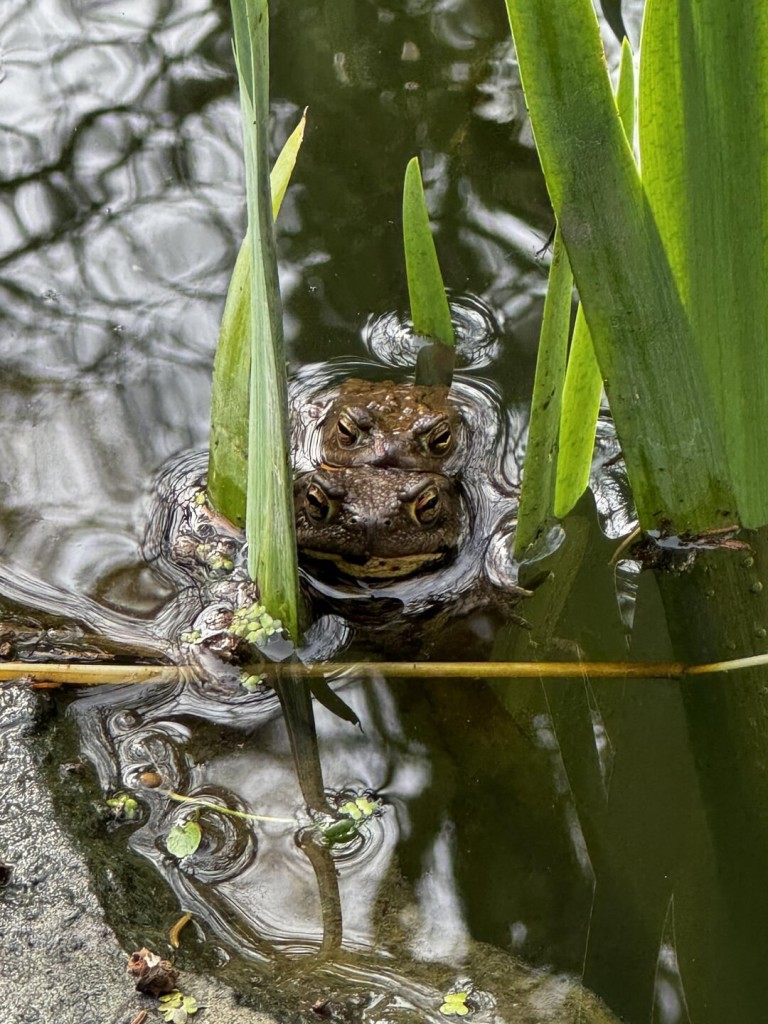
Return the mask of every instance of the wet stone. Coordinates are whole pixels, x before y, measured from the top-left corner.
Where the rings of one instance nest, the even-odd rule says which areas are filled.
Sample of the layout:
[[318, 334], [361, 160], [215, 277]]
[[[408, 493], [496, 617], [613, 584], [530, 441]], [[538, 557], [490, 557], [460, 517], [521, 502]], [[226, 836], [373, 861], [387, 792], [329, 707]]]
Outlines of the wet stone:
[[[0, 737], [4, 741], [5, 755], [0, 761], [0, 786], [5, 797], [3, 807], [16, 806], [18, 813], [0, 815], [0, 914], [2, 918], [3, 976], [5, 980], [0, 1018], [3, 1024], [102, 1024], [106, 1021], [130, 1022], [145, 1008], [156, 1018], [157, 1000], [138, 993], [125, 967], [128, 956], [109, 927], [92, 886], [84, 858], [57, 820], [31, 741], [40, 698], [22, 687], [0, 688]], [[273, 1024], [271, 1018], [239, 1005], [234, 992], [209, 978], [181, 972], [177, 984], [205, 1007], [206, 1024]]]

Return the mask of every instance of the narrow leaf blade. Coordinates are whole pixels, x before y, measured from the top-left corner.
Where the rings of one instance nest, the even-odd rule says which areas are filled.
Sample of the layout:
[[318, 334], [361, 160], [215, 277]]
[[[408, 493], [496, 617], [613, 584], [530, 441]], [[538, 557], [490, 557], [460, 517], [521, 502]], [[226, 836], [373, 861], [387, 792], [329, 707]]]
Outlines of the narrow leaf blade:
[[[568, 362], [563, 393], [554, 513], [556, 517], [563, 518], [573, 509], [589, 483], [595, 434], [603, 387], [603, 381], [581, 304], [577, 314]], [[634, 133], [635, 93], [633, 59], [630, 45], [625, 37], [622, 46], [622, 54], [616, 100], [619, 116], [630, 143]]]
[[[250, 234], [246, 234], [240, 249], [228, 290], [214, 362], [211, 411], [211, 432], [207, 492], [215, 508], [240, 527], [245, 526], [250, 368], [251, 244]], [[299, 123], [286, 142], [275, 163], [270, 178], [273, 215], [276, 219], [291, 177], [303, 139], [306, 122], [306, 109]]]
[[251, 89], [241, 88], [249, 231], [252, 239], [250, 340], [251, 350], [246, 523], [249, 574], [258, 581], [262, 602], [273, 616], [282, 620], [294, 641], [298, 639], [298, 578], [288, 431], [287, 385], [282, 330], [282, 309], [278, 279], [268, 164], [268, 9], [266, 0], [254, 0], [246, 10], [248, 38], [235, 37], [238, 55], [249, 47], [253, 77]]
[[455, 345], [455, 337], [448, 303], [431, 231], [418, 158], [413, 158], [408, 163], [405, 176], [403, 198], [403, 223], [405, 258], [412, 318], [415, 331], [419, 334], [448, 346]]
[[536, 367], [526, 454], [515, 541], [515, 557], [521, 558], [527, 548], [534, 540], [553, 511], [561, 399], [565, 374], [573, 290], [573, 278], [559, 231], [555, 236]]

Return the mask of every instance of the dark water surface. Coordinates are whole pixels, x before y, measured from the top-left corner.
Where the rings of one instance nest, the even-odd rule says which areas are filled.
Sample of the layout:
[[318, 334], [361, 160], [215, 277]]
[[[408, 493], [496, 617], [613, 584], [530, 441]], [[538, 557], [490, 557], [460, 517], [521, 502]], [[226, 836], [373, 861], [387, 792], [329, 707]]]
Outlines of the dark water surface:
[[[265, 979], [277, 977], [297, 1008], [310, 992], [377, 993], [349, 1019], [397, 1019], [408, 1010], [439, 1021], [435, 993], [475, 986], [474, 1020], [514, 1020], [517, 978], [513, 958], [579, 978], [628, 1022], [728, 1021], [712, 986], [727, 919], [679, 690], [669, 682], [405, 681], [380, 677], [351, 679], [341, 692], [363, 722], [364, 734], [319, 708], [317, 714], [325, 784], [335, 795], [379, 794], [383, 810], [335, 854], [335, 883], [295, 844], [296, 829], [308, 825], [277, 700], [267, 691], [216, 703], [191, 690], [96, 693], [63, 702], [49, 738], [52, 762], [85, 758], [88, 775], [64, 782], [61, 802], [79, 801], [95, 872], [122, 940], [159, 947], [180, 910], [193, 911], [200, 929], [183, 944], [180, 961], [230, 971], [254, 1004], [280, 1003]], [[154, 474], [169, 459], [207, 444], [212, 359], [225, 290], [244, 227], [243, 172], [227, 4], [210, 0], [6, 0], [0, 13], [0, 458], [2, 615], [24, 620], [31, 657], [37, 638], [64, 651], [83, 640], [68, 624], [74, 617], [128, 646], [162, 645], [171, 586], [146, 566], [141, 549]], [[379, 378], [408, 372], [410, 353], [397, 327], [406, 299], [400, 220], [402, 178], [408, 158], [420, 155], [445, 280], [454, 294], [497, 324], [492, 344], [471, 348], [460, 378], [463, 394], [485, 395], [499, 416], [495, 453], [514, 495], [546, 281], [547, 259], [537, 257], [553, 223], [524, 108], [503, 3], [419, 0], [397, 3], [305, 0], [272, 4], [274, 152], [309, 104], [308, 132], [277, 231], [290, 368], [307, 394], [348, 373]], [[529, 608], [530, 632], [513, 623], [476, 640], [481, 655], [505, 659], [612, 659], [672, 656], [657, 591], [650, 579], [633, 624], [635, 576], [617, 580], [609, 561], [613, 549], [587, 500], [567, 526], [567, 556], [553, 555], [557, 581]], [[140, 825], [105, 830], [98, 804], [119, 790], [132, 789], [148, 766], [159, 770], [176, 791], [284, 820], [252, 826], [209, 809], [205, 846], [180, 865], [167, 855], [163, 837], [191, 812], [156, 793], [144, 793]], [[317, 949], [332, 885], [341, 893], [345, 957], [309, 985], [289, 955]], [[615, 539], [627, 525], [620, 484], [609, 480], [598, 496], [602, 526]], [[610, 61], [618, 50], [605, 26]], [[507, 553], [508, 522], [497, 547]]]

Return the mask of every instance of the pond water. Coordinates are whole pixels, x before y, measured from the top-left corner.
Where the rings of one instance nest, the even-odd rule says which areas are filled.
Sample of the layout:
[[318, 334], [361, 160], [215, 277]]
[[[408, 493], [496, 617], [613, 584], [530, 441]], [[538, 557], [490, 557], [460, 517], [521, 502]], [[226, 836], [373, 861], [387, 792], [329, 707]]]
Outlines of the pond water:
[[[376, 674], [348, 677], [340, 693], [362, 722], [362, 731], [316, 707], [324, 784], [336, 802], [381, 798], [381, 807], [331, 856], [296, 843], [296, 830], [309, 826], [278, 701], [268, 690], [221, 700], [181, 687], [63, 697], [45, 739], [50, 766], [83, 758], [89, 770], [60, 786], [61, 807], [78, 806], [96, 882], [109, 897], [109, 921], [126, 944], [164, 946], [168, 928], [183, 910], [196, 915], [179, 955], [180, 963], [220, 971], [255, 1005], [306, 1015], [314, 998], [331, 999], [329, 1014], [351, 1020], [441, 1019], [438, 996], [468, 988], [473, 1020], [527, 1020], [515, 1006], [537, 967], [541, 1009], [576, 997], [587, 1021], [608, 1019], [565, 974], [597, 993], [624, 1021], [755, 1021], [751, 994], [735, 1017], [728, 983], [729, 915], [678, 686], [666, 681], [399, 679]], [[6, 0], [0, 18], [0, 351], [1, 609], [29, 658], [99, 642], [72, 624], [85, 622], [125, 651], [157, 649], [174, 585], [147, 565], [142, 547], [157, 471], [170, 460], [207, 445], [212, 357], [227, 283], [244, 228], [243, 171], [227, 3], [210, 0]], [[347, 375], [379, 378], [407, 373], [410, 354], [395, 326], [407, 302], [400, 223], [402, 178], [409, 157], [420, 156], [444, 277], [461, 308], [494, 325], [491, 345], [481, 330], [458, 378], [464, 395], [484, 395], [500, 426], [498, 448], [514, 500], [546, 281], [547, 257], [540, 255], [553, 221], [526, 117], [503, 4], [462, 0], [304, 2], [272, 4], [273, 143], [276, 152], [308, 104], [307, 137], [279, 219], [278, 243], [289, 363], [300, 395]], [[609, 561], [626, 522], [626, 499], [617, 476], [566, 524], [566, 545], [520, 575], [521, 583], [553, 567], [556, 580], [525, 613], [531, 628], [479, 621], [465, 659], [619, 660], [633, 658], [672, 659], [656, 584], [636, 577], [618, 576]], [[103, 799], [137, 783], [153, 767], [175, 791], [283, 820], [252, 825], [208, 809], [206, 845], [180, 866], [163, 844], [172, 825], [189, 820], [189, 807], [147, 790], [139, 825], [104, 827]], [[308, 957], [339, 922], [344, 955]], [[636, 27], [639, 4], [624, 4], [626, 23]], [[603, 24], [610, 63], [619, 49]]]

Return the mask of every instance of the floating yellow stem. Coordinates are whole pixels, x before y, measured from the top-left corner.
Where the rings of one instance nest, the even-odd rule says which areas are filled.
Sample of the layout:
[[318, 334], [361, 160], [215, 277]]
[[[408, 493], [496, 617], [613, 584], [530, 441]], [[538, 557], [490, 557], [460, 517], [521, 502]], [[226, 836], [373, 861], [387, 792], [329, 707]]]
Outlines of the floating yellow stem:
[[[506, 678], [510, 679], [537, 678], [657, 678], [676, 679], [692, 676], [726, 673], [749, 668], [768, 665], [768, 654], [703, 664], [687, 664], [680, 662], [642, 663], [620, 662], [322, 662], [308, 665], [298, 662], [289, 664], [266, 663], [257, 667], [267, 677], [278, 675], [304, 679], [345, 675], [372, 676], [380, 675], [398, 678]], [[67, 685], [90, 686], [182, 682], [194, 675], [190, 666], [145, 666], [30, 664], [22, 662], [0, 663], [0, 684], [26, 682], [37, 688]]]

